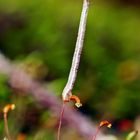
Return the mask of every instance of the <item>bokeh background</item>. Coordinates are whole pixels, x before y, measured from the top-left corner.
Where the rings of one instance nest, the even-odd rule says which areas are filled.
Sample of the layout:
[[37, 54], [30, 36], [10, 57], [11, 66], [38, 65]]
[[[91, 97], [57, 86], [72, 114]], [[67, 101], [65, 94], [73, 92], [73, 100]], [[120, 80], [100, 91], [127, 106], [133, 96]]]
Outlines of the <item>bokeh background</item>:
[[[91, 0], [91, 4], [88, 19], [86, 35], [83, 52], [77, 79], [73, 92], [79, 96], [84, 106], [78, 110], [95, 122], [99, 122], [103, 119], [107, 119], [112, 120], [113, 126], [111, 130], [107, 130], [107, 133], [111, 133], [121, 139], [123, 139], [130, 131], [135, 129], [135, 122], [139, 122], [140, 108], [140, 0], [99, 0], [93, 1]], [[51, 91], [60, 98], [62, 91], [67, 79], [70, 67], [75, 44], [81, 11], [82, 4], [82, 0], [0, 0], [0, 51], [14, 63], [18, 65], [35, 79], [43, 83], [46, 88]], [[20, 133], [25, 132], [27, 140], [55, 140], [57, 118], [48, 110], [39, 105], [32, 97], [24, 96], [24, 94], [18, 94], [9, 87], [7, 77], [1, 74], [0, 77], [0, 107], [1, 109], [8, 103], [14, 102], [17, 107], [15, 111], [9, 114], [9, 125], [12, 135], [16, 137]], [[76, 140], [80, 139], [75, 132], [68, 127], [63, 135], [65, 140], [68, 136], [71, 140]], [[0, 123], [0, 137], [1, 140], [4, 136], [3, 131], [4, 128], [2, 114], [1, 112]]]

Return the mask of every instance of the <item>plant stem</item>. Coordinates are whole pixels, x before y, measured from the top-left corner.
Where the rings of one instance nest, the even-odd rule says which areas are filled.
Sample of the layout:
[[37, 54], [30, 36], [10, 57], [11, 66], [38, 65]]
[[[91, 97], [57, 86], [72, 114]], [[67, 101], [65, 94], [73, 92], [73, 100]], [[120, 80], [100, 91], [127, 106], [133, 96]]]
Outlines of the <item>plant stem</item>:
[[12, 140], [11, 139], [9, 131], [7, 118], [7, 113], [4, 113], [4, 124], [6, 136], [8, 139], [8, 140]]
[[81, 16], [79, 28], [77, 39], [77, 40], [74, 53], [71, 67], [67, 83], [62, 93], [63, 103], [61, 112], [60, 116], [59, 125], [58, 129], [57, 140], [60, 140], [60, 134], [62, 122], [63, 115], [64, 113], [65, 103], [63, 102], [68, 101], [69, 101], [70, 94], [71, 95], [72, 95], [71, 91], [72, 91], [77, 75], [77, 73], [79, 65], [81, 54], [83, 46], [84, 39], [86, 27], [88, 11], [89, 7], [89, 0], [84, 0], [83, 5]]
[[96, 131], [95, 135], [93, 135], [92, 140], [95, 140], [97, 136], [100, 129], [100, 127], [98, 127]]
[[60, 135], [62, 123], [63, 116], [65, 107], [65, 103], [63, 101], [63, 104], [61, 110], [59, 122], [57, 136], [57, 140], [60, 140]]
[[84, 38], [85, 34], [87, 19], [88, 12], [89, 8], [89, 0], [84, 0], [83, 5], [81, 16], [79, 28], [77, 39], [76, 45], [74, 53], [71, 67], [67, 83], [63, 91], [62, 95], [63, 101], [67, 100], [69, 99], [69, 95], [71, 95], [71, 92], [73, 88], [77, 75], [77, 73], [79, 65], [81, 54], [83, 47]]

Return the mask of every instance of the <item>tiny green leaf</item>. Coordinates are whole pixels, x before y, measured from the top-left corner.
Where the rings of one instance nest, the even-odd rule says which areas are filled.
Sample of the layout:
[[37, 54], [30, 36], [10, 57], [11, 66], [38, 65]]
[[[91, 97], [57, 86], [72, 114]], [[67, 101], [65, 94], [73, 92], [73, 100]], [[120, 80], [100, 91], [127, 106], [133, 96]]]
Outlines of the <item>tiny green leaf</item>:
[[130, 132], [126, 138], [126, 140], [133, 140], [136, 136], [138, 133], [138, 131], [134, 131]]

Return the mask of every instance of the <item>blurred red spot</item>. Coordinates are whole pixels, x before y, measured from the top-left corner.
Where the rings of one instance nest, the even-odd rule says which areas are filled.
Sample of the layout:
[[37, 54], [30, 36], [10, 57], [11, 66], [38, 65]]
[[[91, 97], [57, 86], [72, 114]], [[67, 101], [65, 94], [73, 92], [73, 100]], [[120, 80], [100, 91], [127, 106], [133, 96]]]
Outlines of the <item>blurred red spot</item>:
[[119, 129], [122, 131], [127, 131], [131, 129], [132, 127], [132, 121], [128, 120], [122, 120], [119, 124]]
[[18, 135], [17, 140], [25, 140], [26, 136], [26, 135], [21, 133], [21, 134]]

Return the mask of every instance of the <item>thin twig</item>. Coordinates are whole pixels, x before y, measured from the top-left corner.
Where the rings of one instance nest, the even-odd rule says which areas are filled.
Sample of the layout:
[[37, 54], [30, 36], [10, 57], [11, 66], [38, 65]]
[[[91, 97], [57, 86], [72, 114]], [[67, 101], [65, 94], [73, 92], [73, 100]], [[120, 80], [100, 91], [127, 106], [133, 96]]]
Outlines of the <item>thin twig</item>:
[[[83, 46], [84, 39], [86, 27], [87, 18], [89, 6], [89, 0], [84, 0], [83, 2], [83, 6], [81, 16], [79, 28], [77, 39], [75, 50], [73, 57], [72, 63], [68, 79], [67, 83], [62, 93], [63, 102], [62, 109], [60, 116], [58, 131], [57, 140], [60, 140], [60, 133], [61, 129], [62, 121], [64, 110], [64, 106], [65, 106], [64, 102], [66, 101], [70, 101], [70, 97], [72, 94], [72, 92], [71, 92], [73, 88], [77, 75], [77, 73], [79, 65], [81, 54]], [[79, 108], [81, 105], [81, 103], [77, 105], [80, 105]]]
[[87, 19], [88, 12], [89, 6], [89, 0], [84, 0], [83, 4], [83, 8], [82, 10], [80, 22], [78, 34], [77, 39], [75, 50], [73, 57], [72, 63], [68, 79], [67, 83], [62, 93], [62, 95], [63, 101], [68, 100], [69, 100], [69, 97], [72, 93], [71, 92], [73, 88], [77, 75], [77, 73], [79, 65], [81, 54], [83, 46], [84, 39], [86, 27]]

